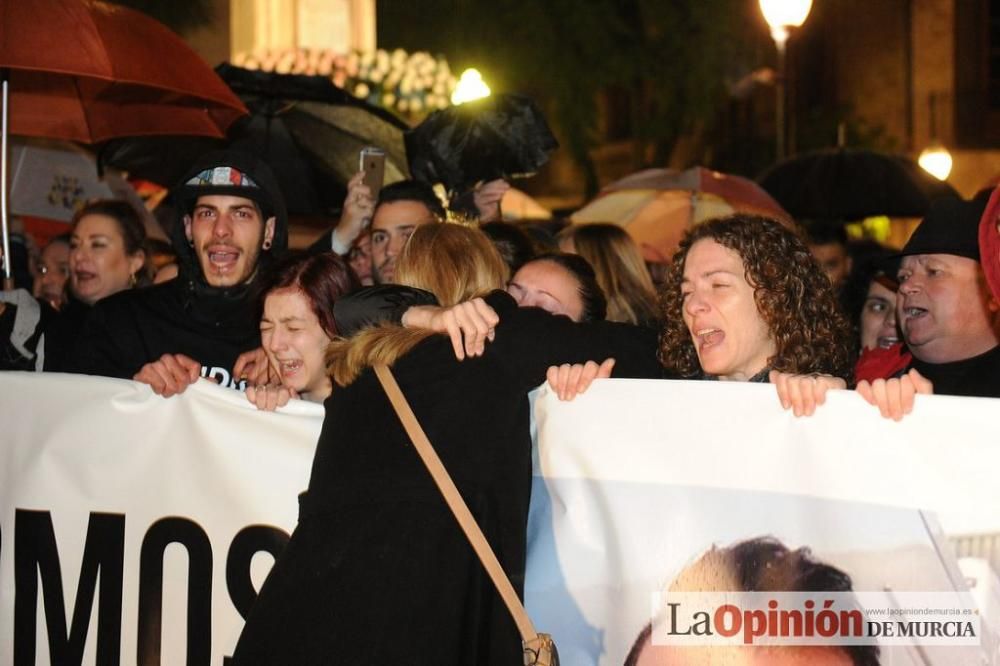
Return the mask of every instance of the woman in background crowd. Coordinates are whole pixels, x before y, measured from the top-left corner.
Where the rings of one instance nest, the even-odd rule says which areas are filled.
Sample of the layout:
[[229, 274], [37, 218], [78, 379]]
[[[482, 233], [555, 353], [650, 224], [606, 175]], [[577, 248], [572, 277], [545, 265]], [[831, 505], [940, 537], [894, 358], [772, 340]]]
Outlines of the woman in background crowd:
[[291, 397], [322, 403], [330, 394], [332, 386], [326, 370], [325, 356], [328, 345], [339, 333], [333, 314], [336, 301], [344, 295], [360, 287], [358, 279], [342, 258], [330, 252], [310, 256], [302, 253], [289, 254], [277, 265], [262, 287], [260, 328], [262, 344], [270, 366], [281, 381], [280, 386], [270, 385], [249, 386], [246, 390], [247, 398], [261, 409], [272, 410], [287, 403]]
[[909, 366], [913, 356], [906, 350], [897, 322], [897, 296], [898, 282], [893, 271], [878, 271], [871, 277], [861, 310], [859, 322], [859, 341], [861, 346], [854, 372], [854, 383], [891, 378]]
[[508, 282], [507, 291], [521, 307], [538, 307], [553, 314], [564, 315], [576, 322], [600, 321], [606, 319], [607, 303], [604, 293], [599, 285], [594, 271], [588, 262], [578, 255], [557, 253], [540, 255], [524, 263]]
[[148, 284], [149, 278], [146, 268], [145, 230], [139, 215], [128, 202], [114, 200], [104, 200], [87, 205], [75, 215], [72, 226], [70, 242], [70, 288], [74, 297], [89, 306], [106, 297], [123, 290]]
[[621, 227], [613, 224], [588, 224], [584, 225], [569, 225], [558, 234], [560, 251], [581, 255], [593, 268], [596, 278], [608, 301], [607, 320], [659, 328], [660, 323], [658, 298], [650, 275], [636, 243]]
[[862, 349], [888, 349], [902, 340], [896, 324], [896, 291], [899, 285], [895, 278], [881, 271], [870, 282], [860, 317], [859, 339]]
[[126, 201], [102, 200], [87, 205], [74, 216], [69, 237], [68, 269], [69, 273], [68, 289], [64, 290], [65, 300], [56, 314], [50, 310], [38, 321], [36, 335], [39, 342], [43, 342], [30, 368], [58, 372], [75, 370], [78, 353], [76, 336], [82, 327], [94, 303], [123, 290], [148, 283], [149, 279], [146, 269], [145, 229], [137, 212]]
[[121, 291], [149, 284], [145, 248], [146, 234], [140, 216], [128, 202], [117, 200], [100, 200], [83, 207], [73, 218], [70, 237], [69, 267], [70, 271], [68, 295], [65, 304], [46, 331], [45, 371], [67, 371], [75, 368], [79, 352], [76, 338], [94, 303]]

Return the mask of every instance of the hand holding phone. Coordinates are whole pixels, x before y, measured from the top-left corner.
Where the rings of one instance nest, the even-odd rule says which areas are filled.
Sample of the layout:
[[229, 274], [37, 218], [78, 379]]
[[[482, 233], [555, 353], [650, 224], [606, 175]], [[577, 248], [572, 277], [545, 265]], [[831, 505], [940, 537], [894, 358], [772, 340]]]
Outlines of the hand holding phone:
[[373, 199], [377, 198], [379, 192], [382, 187], [384, 178], [385, 154], [382, 149], [374, 147], [364, 147], [360, 153], [360, 171], [364, 173], [363, 182], [369, 189]]

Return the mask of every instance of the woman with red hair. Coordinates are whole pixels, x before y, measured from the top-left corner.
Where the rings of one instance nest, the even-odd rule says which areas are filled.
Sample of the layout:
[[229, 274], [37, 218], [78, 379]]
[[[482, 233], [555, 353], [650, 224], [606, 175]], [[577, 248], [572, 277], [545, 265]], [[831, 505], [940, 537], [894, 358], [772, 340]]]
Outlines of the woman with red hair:
[[264, 283], [260, 305], [260, 326], [262, 346], [273, 374], [280, 378], [280, 385], [259, 385], [246, 388], [247, 398], [261, 409], [272, 410], [287, 403], [293, 397], [321, 403], [331, 394], [332, 386], [327, 374], [324, 356], [328, 345], [340, 333], [333, 315], [335, 301], [360, 287], [359, 280], [344, 259], [330, 252], [317, 255], [292, 254], [285, 257], [273, 270]]

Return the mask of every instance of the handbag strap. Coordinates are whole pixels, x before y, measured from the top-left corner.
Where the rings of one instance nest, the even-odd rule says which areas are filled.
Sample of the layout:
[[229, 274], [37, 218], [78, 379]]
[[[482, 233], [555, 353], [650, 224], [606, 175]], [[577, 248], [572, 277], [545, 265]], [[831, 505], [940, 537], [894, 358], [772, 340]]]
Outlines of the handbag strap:
[[418, 421], [394, 377], [387, 366], [380, 364], [374, 366], [375, 372], [400, 420], [422, 460], [481, 562], [512, 616], [524, 643], [536, 640], [538, 635], [522, 603], [492, 549]]

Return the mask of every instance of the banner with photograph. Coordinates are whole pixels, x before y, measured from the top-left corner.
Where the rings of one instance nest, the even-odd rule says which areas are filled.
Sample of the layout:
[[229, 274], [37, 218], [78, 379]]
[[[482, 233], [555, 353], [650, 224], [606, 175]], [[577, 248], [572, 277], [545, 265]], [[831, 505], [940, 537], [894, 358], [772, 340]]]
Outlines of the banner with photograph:
[[[682, 592], [716, 591], [699, 568], [730, 546], [741, 552], [767, 552], [775, 542], [793, 551], [807, 547], [813, 559], [850, 575], [855, 592], [881, 593], [882, 612], [896, 612], [919, 594], [935, 603], [943, 597], [982, 610], [982, 636], [931, 641], [880, 635], [884, 664], [980, 664], [997, 660], [996, 635], [1000, 629], [1000, 589], [989, 567], [972, 595], [944, 534], [1000, 534], [1000, 434], [995, 424], [997, 400], [920, 396], [914, 412], [899, 423], [883, 419], [854, 392], [832, 392], [813, 417], [797, 418], [780, 408], [772, 386], [734, 383], [613, 380], [598, 383], [573, 402], [561, 403], [542, 393], [535, 407], [538, 446], [529, 530], [526, 602], [540, 631], [552, 632], [565, 663], [612, 665], [675, 662], [636, 659], [658, 636], [640, 636], [655, 617], [670, 609], [650, 603], [681, 581]], [[691, 614], [674, 622], [677, 632], [692, 629]], [[691, 589], [692, 572], [700, 574], [704, 588]], [[906, 625], [901, 631], [918, 632], [926, 628]]]

